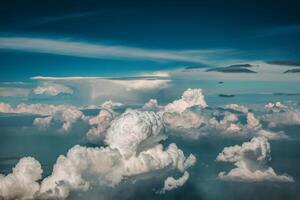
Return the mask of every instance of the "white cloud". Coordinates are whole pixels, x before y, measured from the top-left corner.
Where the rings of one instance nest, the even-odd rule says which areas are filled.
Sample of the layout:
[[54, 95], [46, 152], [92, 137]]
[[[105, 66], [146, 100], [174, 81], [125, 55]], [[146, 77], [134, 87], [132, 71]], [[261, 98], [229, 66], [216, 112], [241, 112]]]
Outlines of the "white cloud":
[[52, 96], [57, 96], [59, 94], [73, 94], [73, 90], [70, 88], [66, 86], [59, 84], [45, 82], [40, 85], [33, 90], [34, 94], [43, 95], [41, 94]]
[[[118, 185], [125, 177], [133, 178], [137, 175], [155, 173], [163, 169], [170, 170], [177, 170], [184, 173], [184, 178], [180, 179], [174, 186], [174, 188], [183, 185], [188, 177], [186, 170], [196, 163], [196, 158], [191, 154], [186, 158], [182, 150], [178, 148], [176, 144], [172, 143], [166, 148], [158, 142], [166, 138], [164, 131], [164, 125], [160, 116], [153, 112], [133, 110], [129, 109], [118, 117], [112, 120], [104, 140], [108, 146], [99, 148], [85, 147], [77, 145], [70, 149], [66, 156], [60, 155], [53, 168], [52, 174], [41, 181], [41, 185], [37, 182], [41, 177], [42, 170], [40, 164], [32, 158], [23, 158], [10, 175], [4, 176], [0, 176], [0, 195], [8, 199], [30, 199], [34, 198], [43, 199], [66, 199], [72, 191], [84, 192], [90, 189], [91, 187], [114, 186]], [[83, 114], [69, 108], [68, 109], [57, 111], [52, 115], [42, 119], [37, 120], [36, 123], [42, 126], [46, 126], [53, 120], [59, 119], [64, 123], [63, 128], [68, 130], [73, 121], [77, 119]], [[99, 124], [99, 118], [90, 119], [92, 123]], [[110, 109], [113, 104], [106, 103], [102, 106]]]
[[72, 88], [76, 88], [76, 92], [78, 97], [91, 103], [97, 103], [105, 101], [109, 98], [114, 101], [119, 101], [127, 103], [131, 103], [134, 101], [140, 101], [140, 95], [147, 93], [146, 95], [154, 95], [161, 90], [168, 88], [171, 84], [172, 80], [167, 78], [158, 76], [152, 77], [136, 76], [138, 77], [121, 77], [117, 78], [91, 77], [32, 77], [32, 79], [37, 80], [41, 82], [47, 82], [51, 81], [53, 83], [66, 86]]
[[260, 117], [261, 119], [262, 120], [269, 123], [268, 126], [271, 127], [275, 127], [285, 125], [299, 125], [300, 123], [300, 111], [296, 109], [292, 110], [289, 110], [284, 112], [268, 114], [264, 115]]
[[107, 129], [110, 127], [110, 124], [113, 119], [117, 116], [117, 113], [112, 110], [113, 109], [107, 108], [101, 110], [98, 115], [87, 120], [92, 127], [89, 130], [86, 135], [87, 139], [92, 142], [97, 143], [101, 141], [102, 141], [106, 134]]
[[189, 178], [189, 174], [186, 170], [183, 175], [180, 178], [176, 179], [172, 177], [169, 177], [165, 180], [163, 190], [162, 188], [161, 193], [166, 193], [164, 192], [169, 191], [177, 188], [182, 186], [186, 183]]
[[144, 104], [143, 109], [146, 110], [158, 111], [158, 110], [162, 107], [158, 105], [158, 101], [155, 99], [150, 99], [149, 101]]
[[248, 122], [244, 125], [239, 122], [238, 117], [234, 114], [227, 112], [225, 112], [225, 116], [224, 117], [220, 122], [213, 118], [209, 120], [209, 124], [210, 126], [215, 128], [220, 133], [224, 135], [231, 136], [241, 136], [245, 137], [262, 136], [272, 140], [285, 139], [289, 137], [282, 132], [276, 132], [276, 133], [268, 130], [264, 130], [260, 122], [255, 116], [253, 113], [249, 112], [245, 113], [246, 117], [246, 122]]
[[172, 61], [180, 61], [193, 62], [197, 63], [205, 61], [207, 56], [217, 54], [219, 53], [224, 54], [227, 50], [222, 49], [218, 50], [196, 50], [198, 51], [182, 50], [173, 51], [171, 50], [149, 49], [126, 46], [104, 44], [79, 41], [64, 40], [40, 38], [20, 37], [0, 37], [0, 49], [18, 50], [23, 51], [43, 53], [71, 56], [93, 58], [105, 58], [128, 59], [137, 59], [159, 61], [163, 60]]
[[52, 120], [52, 116], [48, 116], [50, 117], [40, 118], [35, 118], [33, 124], [35, 126], [39, 128], [40, 129], [45, 130], [50, 127]]
[[262, 128], [262, 126], [259, 121], [254, 115], [255, 114], [248, 112], [246, 118], [247, 116], [247, 123], [246, 127], [252, 131], [254, 131], [258, 130]]
[[269, 103], [265, 105], [265, 108], [270, 110], [277, 111], [281, 110], [282, 109], [286, 108], [288, 107], [282, 104], [282, 103], [278, 101], [279, 102], [274, 103], [270, 102]]
[[9, 104], [1, 103], [0, 104], [0, 113], [7, 113], [28, 114], [32, 114], [36, 115], [47, 116], [46, 118], [35, 118], [33, 124], [42, 129], [48, 128], [51, 124], [53, 122], [58, 122], [62, 123], [62, 131], [67, 132], [72, 128], [72, 124], [73, 124], [80, 119], [85, 120], [86, 120], [86, 118], [80, 110], [73, 106], [61, 105], [39, 104], [25, 104], [23, 103], [19, 104], [14, 108], [12, 108]]
[[40, 128], [44, 129], [49, 127], [53, 122], [58, 122], [62, 123], [62, 128], [60, 129], [64, 132], [69, 132], [71, 129], [73, 124], [79, 120], [80, 119], [85, 120], [86, 118], [80, 110], [73, 108], [65, 108], [65, 109], [57, 111], [50, 116], [45, 118], [36, 118], [33, 123], [35, 125]]
[[10, 105], [6, 103], [0, 102], [0, 112], [5, 113], [11, 113], [13, 109]]
[[76, 108], [72, 106], [62, 105], [41, 104], [27, 104], [23, 103], [19, 104], [14, 108], [9, 105], [10, 104], [0, 103], [0, 112], [5, 113], [9, 113], [28, 114], [33, 114], [45, 116], [52, 115], [58, 111], [64, 110], [68, 108], [71, 108], [76, 109]]
[[175, 144], [171, 144], [164, 150], [163, 145], [157, 143], [163, 138], [163, 124], [159, 116], [152, 112], [143, 112], [135, 110], [128, 110], [113, 121], [107, 133], [105, 141], [109, 146], [100, 148], [92, 148], [76, 146], [69, 150], [67, 156], [60, 156], [54, 166], [53, 173], [42, 181], [39, 197], [43, 199], [52, 198], [66, 198], [71, 191], [86, 191], [92, 186], [99, 186], [103, 185], [114, 186], [121, 182], [124, 177], [130, 177], [141, 174], [153, 172], [166, 168], [176, 169], [184, 173], [189, 167], [195, 164], [196, 159], [192, 154], [186, 158], [181, 150]]
[[[144, 149], [152, 145], [165, 138], [163, 122], [159, 116], [153, 112], [149, 112], [147, 111], [143, 112], [129, 109], [118, 118], [113, 121], [107, 133], [105, 141], [110, 147], [118, 149], [124, 157], [131, 157], [135, 153]], [[151, 124], [151, 126], [148, 125]]]
[[234, 110], [240, 112], [247, 113], [248, 112], [248, 108], [247, 107], [243, 105], [233, 104], [229, 104], [225, 106], [225, 108]]
[[187, 89], [183, 94], [181, 98], [181, 99], [173, 101], [173, 102], [166, 105], [164, 109], [165, 112], [176, 112], [181, 113], [187, 109], [192, 107], [197, 106], [201, 108], [203, 108], [207, 107], [207, 105], [204, 99], [204, 95], [202, 93], [202, 89]]
[[217, 161], [229, 162], [233, 163], [237, 167], [227, 172], [229, 173], [221, 172], [219, 173], [219, 177], [221, 180], [230, 181], [254, 182], [263, 181], [273, 181], [294, 182], [293, 178], [287, 175], [278, 175], [274, 172], [273, 168], [268, 166], [268, 161], [271, 159], [270, 154], [271, 152], [270, 145], [267, 139], [263, 137], [254, 137], [250, 142], [246, 142], [239, 146], [237, 145], [229, 147], [225, 147], [221, 153], [217, 157]]
[[199, 128], [202, 123], [206, 123], [206, 118], [202, 116], [198, 113], [188, 110], [186, 110], [181, 113], [174, 112], [167, 112], [163, 113], [163, 117], [164, 121], [170, 128], [175, 129], [182, 129]]
[[169, 86], [170, 80], [159, 80], [145, 79], [142, 79], [138, 80], [111, 80], [113, 83], [121, 86], [126, 88], [127, 91], [136, 90], [148, 90], [161, 89], [165, 88]]
[[30, 93], [30, 89], [24, 88], [8, 87], [0, 87], [0, 96], [10, 97], [11, 96], [26, 96]]
[[207, 105], [204, 99], [204, 95], [202, 93], [202, 89], [188, 89], [184, 91], [180, 99], [168, 104], [164, 107], [158, 112], [162, 117], [164, 122], [170, 130], [170, 132], [175, 133], [180, 133], [181, 136], [183, 132], [184, 133], [188, 133], [184, 135], [193, 138], [197, 138], [202, 134], [197, 130], [202, 124], [206, 122], [206, 117], [202, 116], [200, 111], [193, 111], [192, 108], [199, 108], [201, 109], [207, 107]]
[[33, 158], [29, 157], [23, 157], [13, 169], [11, 173], [5, 176], [0, 173], [0, 198], [9, 199], [17, 199], [22, 200], [35, 198], [36, 195], [39, 190], [39, 183], [37, 182], [41, 177], [42, 171], [40, 163]]

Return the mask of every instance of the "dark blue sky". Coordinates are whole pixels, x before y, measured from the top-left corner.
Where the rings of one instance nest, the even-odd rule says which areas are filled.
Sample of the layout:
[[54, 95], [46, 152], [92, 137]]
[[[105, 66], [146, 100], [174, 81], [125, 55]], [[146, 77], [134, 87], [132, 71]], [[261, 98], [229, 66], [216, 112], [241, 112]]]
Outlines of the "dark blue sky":
[[[125, 47], [146, 49], [147, 51], [156, 50], [178, 51], [183, 50], [231, 50], [230, 53], [220, 53], [216, 56], [209, 54], [203, 63], [210, 59], [227, 60], [299, 60], [300, 40], [300, 3], [296, 1], [174, 1], [80, 1], [76, 0], [68, 1], [61, 0], [57, 1], [35, 1], [31, 0], [23, 1], [2, 0], [0, 8], [0, 27], [2, 40], [0, 44], [8, 38], [24, 37], [29, 38], [39, 38], [55, 40], [67, 40], [84, 42], [90, 44], [98, 43], [108, 45], [104, 48], [114, 45]], [[36, 75], [62, 75], [66, 76], [73, 75], [87, 76], [92, 75], [111, 75], [140, 70], [155, 70], [186, 65], [194, 65], [200, 63], [187, 59], [166, 59], [160, 60], [144, 58], [133, 59], [133, 55], [116, 58], [109, 56], [103, 56], [95, 58], [87, 57], [83, 58], [77, 55], [63, 55], [39, 49], [34, 51], [30, 50], [23, 51], [19, 46], [6, 48], [2, 45], [0, 52], [0, 61], [1, 71], [0, 80], [4, 81], [27, 78]]]

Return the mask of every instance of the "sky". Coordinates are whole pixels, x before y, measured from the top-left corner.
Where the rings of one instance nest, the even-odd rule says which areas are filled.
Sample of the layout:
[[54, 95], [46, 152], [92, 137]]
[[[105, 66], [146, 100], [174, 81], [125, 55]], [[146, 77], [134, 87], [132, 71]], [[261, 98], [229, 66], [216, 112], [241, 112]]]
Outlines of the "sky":
[[300, 200], [300, 77], [300, 2], [291, 0], [281, 1], [257, 1], [209, 0], [198, 1], [160, 0], [118, 1], [80, 0], [29, 0], [25, 1], [1, 0], [0, 8], [0, 199], [10, 200], [61, 199], [69, 200], [96, 199], [108, 200], [113, 199], [180, 199], [223, 200], [242, 199], [248, 200], [283, 199]]
[[281, 60], [294, 61], [299, 58], [300, 15], [298, 1], [176, 1], [113, 1], [109, 2], [101, 1], [31, 1], [2, 1], [0, 11], [0, 60], [1, 70], [0, 81], [7, 81], [26, 80], [33, 76], [124, 76], [141, 71], [165, 70], [185, 66], [216, 66], [220, 67], [239, 62]]

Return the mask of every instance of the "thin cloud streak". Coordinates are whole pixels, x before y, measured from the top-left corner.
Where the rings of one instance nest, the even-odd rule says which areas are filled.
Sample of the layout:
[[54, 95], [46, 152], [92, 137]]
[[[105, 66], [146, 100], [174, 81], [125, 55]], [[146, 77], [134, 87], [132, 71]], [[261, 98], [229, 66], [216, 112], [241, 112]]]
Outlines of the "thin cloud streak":
[[22, 37], [0, 37], [0, 49], [24, 51], [29, 52], [53, 54], [60, 55], [80, 57], [103, 59], [103, 58], [118, 59], [136, 59], [140, 60], [163, 61], [181, 61], [193, 63], [208, 63], [208, 57], [215, 56], [215, 54], [225, 54], [232, 50], [227, 49], [205, 50], [168, 50], [150, 49], [133, 47], [127, 46], [111, 45], [96, 43], [85, 42], [68, 40]]

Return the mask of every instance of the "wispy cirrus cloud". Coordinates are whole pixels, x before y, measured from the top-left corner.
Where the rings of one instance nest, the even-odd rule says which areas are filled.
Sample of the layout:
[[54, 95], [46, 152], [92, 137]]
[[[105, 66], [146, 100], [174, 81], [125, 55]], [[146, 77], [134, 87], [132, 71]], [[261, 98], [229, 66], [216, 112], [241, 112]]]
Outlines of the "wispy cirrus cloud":
[[0, 37], [0, 49], [24, 51], [27, 52], [43, 53], [60, 55], [80, 57], [101, 59], [105, 58], [114, 59], [135, 59], [140, 60], [163, 61], [181, 61], [193, 63], [208, 63], [209, 58], [216, 57], [232, 52], [231, 49], [188, 50], [173, 50], [151, 49], [120, 45], [114, 45], [71, 40], [67, 39], [53, 39], [45, 38], [23, 37]]

